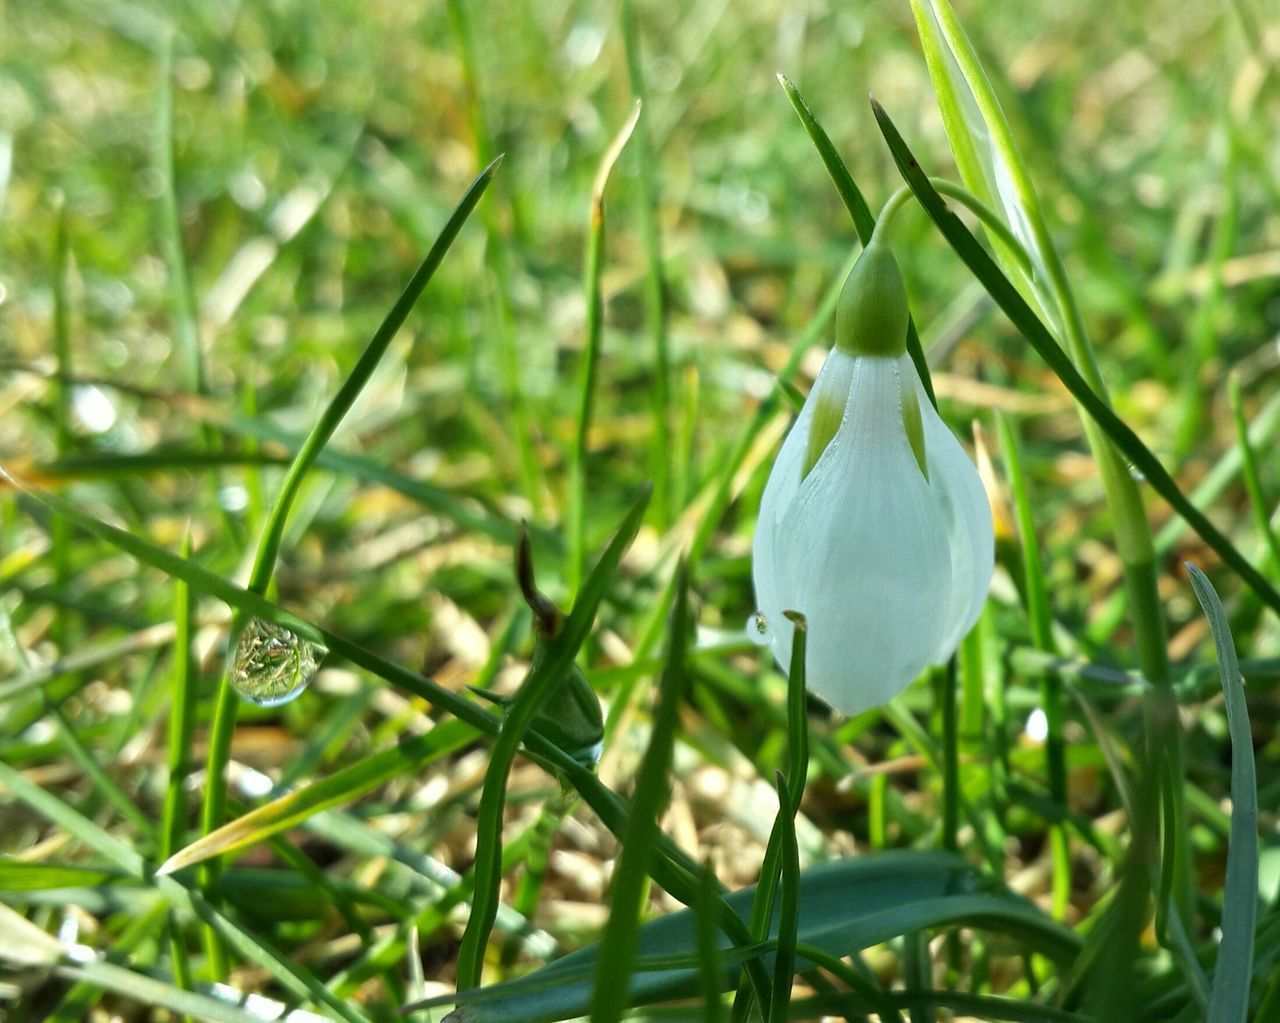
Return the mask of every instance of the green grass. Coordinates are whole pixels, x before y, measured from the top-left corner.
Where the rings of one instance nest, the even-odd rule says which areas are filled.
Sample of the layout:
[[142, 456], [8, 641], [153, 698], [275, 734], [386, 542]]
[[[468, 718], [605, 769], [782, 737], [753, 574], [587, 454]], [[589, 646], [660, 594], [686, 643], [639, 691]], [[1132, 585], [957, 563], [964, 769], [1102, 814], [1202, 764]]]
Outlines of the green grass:
[[[1280, 162], [1269, 129], [1280, 114], [1280, 50], [1262, 4], [1070, 5], [1042, 12], [901, 0], [820, 10], [779, 3], [411, 5], [248, 3], [218, 6], [54, 0], [7, 7], [0, 56], [0, 1013], [10, 1019], [257, 1019], [230, 989], [333, 1020], [441, 1019], [624, 1018], [720, 1020], [1263, 1020], [1280, 1010], [1280, 704], [1280, 479], [1275, 240], [1280, 234]], [[883, 709], [840, 720], [748, 640], [751, 538], [768, 469], [830, 341], [835, 300], [853, 258], [895, 192], [892, 243], [912, 300], [911, 352], [958, 437], [983, 431], [997, 527], [997, 574], [985, 612], [959, 653]], [[227, 642], [256, 618], [330, 652], [303, 695], [272, 708], [239, 700]], [[603, 749], [561, 748], [541, 712], [579, 670], [604, 704]], [[562, 630], [535, 642], [511, 560], [521, 535]]]

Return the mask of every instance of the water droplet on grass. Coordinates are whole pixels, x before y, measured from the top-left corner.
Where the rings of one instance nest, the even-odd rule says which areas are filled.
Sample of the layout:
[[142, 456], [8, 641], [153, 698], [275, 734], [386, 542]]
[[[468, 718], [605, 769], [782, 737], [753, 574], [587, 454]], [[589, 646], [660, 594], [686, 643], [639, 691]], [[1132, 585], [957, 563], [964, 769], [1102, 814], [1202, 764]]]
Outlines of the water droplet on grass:
[[751, 642], [758, 646], [765, 647], [771, 645], [774, 637], [766, 615], [761, 611], [757, 610], [750, 615], [746, 624], [746, 632]]
[[271, 707], [286, 703], [296, 698], [307, 688], [328, 650], [321, 645], [301, 639], [287, 628], [255, 617], [246, 626], [236, 646], [232, 662], [230, 678], [233, 686], [242, 698], [260, 706]]

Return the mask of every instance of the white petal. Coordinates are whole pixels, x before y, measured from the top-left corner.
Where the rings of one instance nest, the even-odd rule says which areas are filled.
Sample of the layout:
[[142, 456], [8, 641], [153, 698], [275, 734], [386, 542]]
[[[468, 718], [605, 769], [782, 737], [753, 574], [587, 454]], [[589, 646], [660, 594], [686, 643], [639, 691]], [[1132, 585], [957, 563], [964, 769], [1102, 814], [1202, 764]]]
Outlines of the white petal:
[[[773, 590], [757, 594], [775, 608], [800, 610], [808, 618], [809, 642], [806, 663], [808, 688], [836, 708], [850, 714], [887, 702], [919, 674], [941, 642], [949, 596], [951, 567], [945, 524], [908, 443], [902, 420], [902, 386], [913, 386], [895, 359], [861, 357], [853, 360], [848, 401], [839, 431], [790, 500], [769, 509], [777, 528], [765, 542], [770, 547]], [[783, 666], [789, 657], [791, 628], [774, 625], [775, 655]], [[798, 471], [788, 468], [777, 496]]]
[[924, 431], [930, 486], [940, 507], [947, 530], [951, 559], [952, 581], [942, 638], [929, 663], [940, 664], [949, 658], [979, 617], [986, 599], [994, 567], [994, 534], [989, 503], [975, 466], [931, 404], [908, 357], [903, 355], [904, 373], [909, 373], [916, 387]]
[[782, 615], [783, 608], [778, 594], [777, 543], [778, 521], [781, 514], [789, 504], [798, 486], [812, 418], [812, 406], [807, 402], [784, 441], [765, 487], [753, 540], [752, 569], [757, 608], [763, 613], [773, 636], [774, 652], [784, 670], [790, 655], [791, 625]]

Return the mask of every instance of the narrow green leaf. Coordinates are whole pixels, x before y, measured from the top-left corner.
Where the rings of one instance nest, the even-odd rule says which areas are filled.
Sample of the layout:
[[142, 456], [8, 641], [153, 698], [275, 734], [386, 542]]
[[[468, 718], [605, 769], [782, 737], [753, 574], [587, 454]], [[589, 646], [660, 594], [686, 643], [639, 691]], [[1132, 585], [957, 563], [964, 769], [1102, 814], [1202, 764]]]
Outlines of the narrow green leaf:
[[1031, 258], [1030, 268], [996, 233], [991, 236], [998, 260], [1034, 298], [1059, 335], [1069, 337], [1076, 364], [1098, 394], [1106, 394], [1091, 351], [1084, 336], [1060, 260], [1043, 219], [1036, 194], [998, 100], [976, 53], [947, 0], [910, 0], [927, 65], [950, 145], [964, 184], [984, 203], [1002, 213], [1012, 233]]
[[637, 533], [650, 497], [648, 488], [636, 500], [582, 588], [563, 630], [551, 641], [544, 659], [534, 666], [504, 714], [502, 724], [489, 758], [477, 819], [477, 854], [474, 868], [475, 890], [471, 913], [459, 951], [457, 983], [461, 990], [480, 984], [484, 953], [498, 908], [502, 855], [502, 832], [507, 777], [510, 767], [531, 723], [556, 686], [562, 683], [590, 629], [604, 592], [611, 583], [622, 556]]
[[[214, 908], [199, 894], [170, 877], [152, 876], [149, 881], [172, 906], [198, 918], [215, 931], [221, 941], [270, 972], [280, 984], [298, 998], [317, 1001], [326, 1005], [349, 1023], [368, 1023], [367, 1017], [356, 1008], [333, 997], [308, 969], [292, 962], [268, 942], [250, 932]], [[147, 865], [141, 856], [128, 844], [110, 834], [47, 791], [36, 785], [0, 760], [0, 781], [12, 794], [34, 810], [78, 839], [136, 879], [147, 879]]]
[[[819, 154], [853, 222], [860, 240], [864, 246], [869, 243], [876, 221], [862, 193], [825, 131], [796, 87], [783, 74], [776, 77]], [[931, 403], [936, 407], [937, 403], [930, 372], [913, 318], [908, 318], [907, 348]]]
[[[175, 628], [174, 661], [170, 685], [171, 697], [168, 719], [168, 771], [159, 838], [159, 856], [162, 860], [173, 854], [182, 845], [186, 824], [186, 782], [192, 766], [191, 756], [195, 725], [194, 710], [199, 671], [193, 648], [195, 621], [195, 604], [188, 585], [180, 579], [175, 581]], [[191, 553], [191, 540], [189, 530], [184, 536], [179, 556], [189, 560]]]
[[[250, 1012], [220, 998], [193, 991], [186, 991], [176, 986], [143, 973], [100, 960], [92, 960], [82, 963], [60, 965], [55, 972], [68, 979], [112, 991], [141, 1006], [167, 1009], [177, 1015], [217, 1023], [262, 1023], [263, 1016], [258, 1013], [273, 1011], [283, 1014], [288, 1008], [283, 1004], [264, 999], [258, 1012]], [[295, 1010], [287, 1017], [300, 1023], [323, 1023], [326, 1017], [310, 1012]], [[246, 1002], [251, 996], [246, 993], [238, 997]]]
[[784, 74], [778, 74], [777, 78], [788, 99], [815, 147], [852, 220], [863, 246], [869, 243], [877, 221], [863, 195], [826, 132], [797, 88]]
[[781, 852], [779, 885], [780, 893], [779, 919], [772, 988], [768, 1014], [768, 1023], [784, 1023], [789, 1017], [793, 979], [796, 964], [799, 923], [799, 855], [795, 827], [795, 814], [797, 807], [793, 802], [789, 782], [779, 771], [777, 778], [779, 809], [777, 818]]
[[1243, 1023], [1248, 1017], [1250, 984], [1254, 965], [1254, 948], [1258, 895], [1258, 807], [1257, 784], [1252, 735], [1237, 655], [1226, 614], [1210, 581], [1197, 566], [1187, 563], [1187, 571], [1214, 638], [1232, 748], [1231, 787], [1232, 808], [1221, 926], [1222, 933], [1212, 983], [1208, 1014], [1209, 1023]]
[[[659, 187], [647, 121], [637, 123], [635, 145], [642, 241], [645, 261], [644, 294], [646, 324], [655, 360], [649, 376], [653, 430], [651, 445], [651, 472], [655, 495], [654, 506], [659, 526], [664, 529], [670, 523], [669, 490], [670, 468], [670, 364], [661, 231], [658, 217]], [[622, 0], [619, 12], [628, 79], [633, 97], [641, 104], [647, 102], [647, 86], [642, 65], [640, 39], [632, 0]]]
[[[943, 926], [972, 926], [1012, 937], [1040, 954], [1069, 965], [1080, 946], [1080, 939], [1019, 898], [999, 889], [987, 890], [989, 883], [961, 858], [941, 852], [899, 851], [873, 854], [807, 869], [799, 875], [798, 940], [840, 957], [914, 930]], [[450, 1018], [451, 1023], [530, 1023], [571, 1018], [589, 1012], [593, 983], [582, 979], [584, 965], [599, 962], [598, 944], [572, 953], [524, 977], [455, 997], [460, 1007]], [[690, 955], [697, 947], [697, 924], [694, 912], [686, 910], [650, 921], [640, 928], [637, 947], [638, 955]], [[631, 980], [628, 1004], [635, 1005], [682, 997], [696, 997], [704, 977], [695, 961], [684, 968], [638, 972]], [[753, 887], [729, 894], [724, 900], [740, 921], [749, 911], [755, 896]], [[729, 969], [724, 978], [726, 991], [736, 986], [738, 969]], [[815, 965], [800, 953], [795, 970], [804, 971]]]
[[1250, 430], [1244, 414], [1239, 378], [1234, 372], [1229, 378], [1228, 390], [1236, 431], [1242, 477], [1248, 494], [1255, 527], [1265, 545], [1273, 572], [1280, 572], [1280, 539], [1271, 524], [1271, 507], [1263, 491], [1255, 453], [1249, 436]]
[[90, 887], [104, 885], [123, 876], [119, 872], [95, 868], [56, 863], [27, 862], [7, 857], [0, 857], [0, 892], [20, 892], [66, 888], [83, 886]]
[[[809, 742], [805, 680], [805, 660], [807, 644], [807, 621], [799, 612], [788, 610], [783, 613], [794, 628], [788, 680], [787, 716], [789, 793], [793, 810], [798, 809], [808, 772]], [[755, 889], [749, 928], [754, 938], [763, 939], [770, 931], [775, 902], [775, 895], [783, 870], [784, 845], [783, 822], [779, 814], [770, 832]], [[751, 991], [744, 976], [740, 981], [733, 1005], [731, 1019], [736, 1023], [743, 1023], [749, 1016], [751, 1004]], [[760, 1010], [767, 1011], [769, 1003], [763, 1003]]]
[[637, 125], [641, 112], [641, 102], [637, 99], [631, 115], [603, 153], [592, 188], [584, 270], [586, 301], [585, 344], [579, 368], [578, 395], [578, 412], [568, 468], [569, 488], [566, 516], [569, 550], [566, 579], [569, 590], [574, 593], [578, 588], [585, 568], [586, 550], [586, 465], [604, 313], [604, 305], [601, 281], [605, 232], [605, 192], [614, 167]]
[[701, 980], [699, 995], [704, 1003], [703, 1023], [721, 1023], [724, 1017], [723, 1004], [723, 975], [725, 967], [724, 957], [717, 943], [718, 928], [716, 914], [717, 883], [713, 865], [709, 860], [704, 863], [700, 878], [700, 897], [695, 909], [697, 926], [697, 955]]
[[445, 721], [424, 735], [406, 737], [392, 747], [365, 757], [322, 779], [280, 796], [205, 835], [170, 855], [156, 871], [161, 875], [174, 873], [214, 856], [234, 853], [302, 823], [320, 812], [350, 802], [393, 778], [414, 770], [463, 746], [475, 736], [475, 727], [459, 720]]
[[622, 849], [610, 900], [610, 912], [600, 944], [591, 1003], [591, 1023], [619, 1023], [628, 1004], [632, 966], [638, 947], [638, 931], [660, 817], [670, 791], [669, 773], [673, 752], [680, 700], [686, 683], [686, 658], [692, 623], [689, 617], [687, 573], [683, 563], [677, 570], [676, 596], [671, 616], [667, 660], [660, 679], [650, 739], [637, 775], [632, 809], [622, 841]]
[[[247, 589], [257, 593], [265, 593], [271, 580], [290, 511], [305, 478], [335, 430], [354, 403], [490, 183], [502, 157], [491, 162], [472, 183], [445, 224], [429, 252], [375, 332], [350, 373], [313, 426], [289, 468], [260, 537]], [[226, 770], [240, 701], [231, 681], [233, 659], [230, 655], [217, 695], [206, 760], [206, 787], [201, 816], [201, 829], [207, 834], [223, 824], [226, 813]], [[234, 650], [245, 624], [244, 616], [236, 615], [230, 631], [230, 648]], [[225, 973], [218, 948], [210, 941], [208, 951], [215, 959], [215, 975]], [[203, 866], [206, 885], [216, 879], [216, 862]]]
[[[111, 949], [113, 956], [127, 960], [142, 953], [143, 961], [150, 958], [149, 951], [155, 947], [155, 939], [165, 924], [168, 907], [162, 900], [158, 900], [141, 915], [127, 918], [125, 928], [112, 940]], [[80, 1023], [91, 1015], [91, 1010], [101, 999], [103, 988], [83, 979], [71, 987], [44, 1023]]]

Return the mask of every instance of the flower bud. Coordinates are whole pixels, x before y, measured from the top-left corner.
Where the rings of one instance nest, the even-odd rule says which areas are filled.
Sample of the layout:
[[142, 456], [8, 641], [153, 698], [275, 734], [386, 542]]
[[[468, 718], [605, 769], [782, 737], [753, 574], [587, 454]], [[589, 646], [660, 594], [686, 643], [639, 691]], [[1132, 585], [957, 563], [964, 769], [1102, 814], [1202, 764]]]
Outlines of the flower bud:
[[853, 267], [837, 310], [837, 341], [781, 450], [764, 491], [753, 544], [753, 575], [758, 605], [766, 620], [775, 659], [784, 670], [790, 665], [792, 630], [783, 613], [796, 610], [807, 618], [806, 681], [808, 688], [836, 709], [851, 714], [889, 701], [927, 666], [947, 660], [980, 614], [993, 571], [994, 543], [989, 505], [975, 468], [927, 398], [905, 346], [908, 312], [901, 274], [888, 247], [873, 240]]
[[874, 237], [871, 242], [861, 253], [843, 287], [836, 310], [835, 347], [848, 355], [894, 357], [905, 353], [909, 311], [904, 283], [897, 262], [888, 246]]

